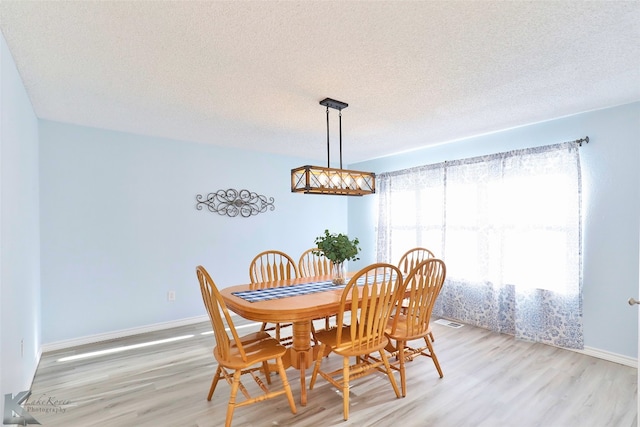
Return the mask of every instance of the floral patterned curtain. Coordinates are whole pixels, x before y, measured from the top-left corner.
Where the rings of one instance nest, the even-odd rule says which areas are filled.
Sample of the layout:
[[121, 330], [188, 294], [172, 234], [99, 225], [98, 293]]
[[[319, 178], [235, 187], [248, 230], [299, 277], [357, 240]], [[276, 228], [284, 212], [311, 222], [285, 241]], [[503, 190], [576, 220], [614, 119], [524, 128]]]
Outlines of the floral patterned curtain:
[[380, 174], [378, 178], [379, 200], [377, 251], [378, 260], [396, 262], [405, 251], [416, 246], [427, 247], [447, 264], [447, 280], [434, 309], [435, 315], [513, 335], [517, 338], [569, 348], [583, 349], [582, 315], [581, 184], [579, 153], [575, 143], [564, 143], [424, 166], [400, 171]]

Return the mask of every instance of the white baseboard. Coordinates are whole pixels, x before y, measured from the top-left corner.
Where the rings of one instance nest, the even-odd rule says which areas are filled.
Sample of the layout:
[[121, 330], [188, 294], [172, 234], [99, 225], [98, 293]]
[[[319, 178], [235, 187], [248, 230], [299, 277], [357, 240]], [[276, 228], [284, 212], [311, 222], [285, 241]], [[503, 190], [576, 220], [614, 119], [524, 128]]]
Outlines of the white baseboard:
[[590, 356], [605, 360], [624, 365], [634, 368], [638, 369], [638, 359], [630, 357], [590, 347], [584, 347], [584, 350], [571, 350], [573, 351]]
[[41, 347], [37, 352], [36, 357], [35, 364], [32, 372], [30, 376], [31, 379], [29, 385], [29, 390], [31, 390], [36, 373], [41, 360], [43, 351]]
[[109, 340], [143, 333], [152, 332], [177, 327], [189, 325], [202, 322], [209, 321], [208, 315], [203, 315], [194, 317], [159, 323], [133, 328], [93, 335], [50, 343], [42, 344], [40, 354], [46, 352], [59, 350], [86, 344]]

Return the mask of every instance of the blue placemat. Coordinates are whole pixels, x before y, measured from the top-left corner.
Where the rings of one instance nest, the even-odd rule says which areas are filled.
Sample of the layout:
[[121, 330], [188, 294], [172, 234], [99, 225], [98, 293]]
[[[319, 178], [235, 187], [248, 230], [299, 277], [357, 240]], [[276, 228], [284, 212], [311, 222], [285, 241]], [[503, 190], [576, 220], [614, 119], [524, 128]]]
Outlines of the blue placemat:
[[[342, 289], [347, 285], [335, 285], [330, 281], [321, 281], [287, 286], [268, 288], [264, 288], [252, 290], [232, 292], [232, 294], [249, 302], [254, 302], [298, 296], [321, 292], [332, 289]], [[364, 283], [364, 276], [356, 281], [360, 285]]]

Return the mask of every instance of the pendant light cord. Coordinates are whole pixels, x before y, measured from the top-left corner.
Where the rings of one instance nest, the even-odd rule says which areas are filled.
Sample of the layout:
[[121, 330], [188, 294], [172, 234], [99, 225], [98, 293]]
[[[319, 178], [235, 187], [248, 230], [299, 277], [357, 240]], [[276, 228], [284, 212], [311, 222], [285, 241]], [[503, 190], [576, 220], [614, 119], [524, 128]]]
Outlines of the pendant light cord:
[[339, 134], [340, 142], [339, 140], [340, 162], [340, 169], [344, 168], [343, 167], [342, 162], [342, 136], [341, 117], [342, 117], [341, 110], [339, 110]]
[[[332, 100], [328, 98], [321, 102], [321, 105], [326, 105], [326, 113], [327, 135], [327, 168], [330, 168], [330, 136], [329, 113], [329, 107], [333, 108], [338, 109], [339, 113], [339, 146], [340, 168], [341, 169], [343, 168], [342, 155], [342, 115], [341, 111], [344, 107], [348, 106], [348, 104], [337, 101]], [[331, 101], [331, 103], [325, 103], [325, 101]]]
[[327, 105], [326, 112], [327, 134], [327, 166], [329, 169], [330, 165], [330, 149], [329, 130], [329, 108]]

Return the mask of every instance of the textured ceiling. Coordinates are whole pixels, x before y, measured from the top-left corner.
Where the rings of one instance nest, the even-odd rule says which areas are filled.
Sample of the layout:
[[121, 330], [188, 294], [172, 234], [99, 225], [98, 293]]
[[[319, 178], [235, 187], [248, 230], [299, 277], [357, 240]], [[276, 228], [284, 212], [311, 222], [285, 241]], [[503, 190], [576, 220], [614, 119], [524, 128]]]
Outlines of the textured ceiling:
[[[326, 160], [326, 110], [317, 103], [327, 96], [350, 104], [343, 112], [343, 156], [346, 164], [433, 144], [640, 100], [640, 1], [556, 1], [552, 2], [454, 1], [242, 1], [108, 2], [0, 1], [0, 24], [38, 118], [143, 134]], [[337, 112], [331, 109], [331, 153], [337, 153]]]

